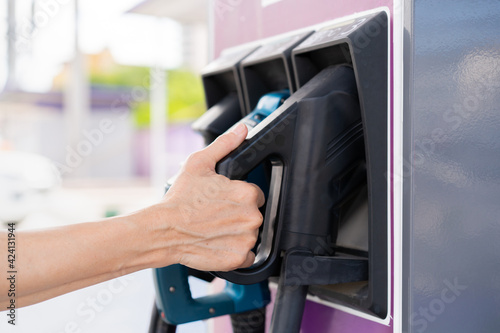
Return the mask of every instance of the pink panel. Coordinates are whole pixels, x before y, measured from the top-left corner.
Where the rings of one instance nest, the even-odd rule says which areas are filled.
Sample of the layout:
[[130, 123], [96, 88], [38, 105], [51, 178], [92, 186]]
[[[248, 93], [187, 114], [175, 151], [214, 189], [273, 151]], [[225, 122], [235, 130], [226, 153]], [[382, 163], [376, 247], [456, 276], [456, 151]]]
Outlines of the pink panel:
[[215, 52], [216, 56], [225, 48], [276, 35], [356, 13], [379, 7], [386, 6], [392, 11], [392, 0], [357, 0], [353, 1], [335, 0], [282, 0], [266, 7], [262, 7], [262, 0], [215, 0], [214, 16], [215, 20]]

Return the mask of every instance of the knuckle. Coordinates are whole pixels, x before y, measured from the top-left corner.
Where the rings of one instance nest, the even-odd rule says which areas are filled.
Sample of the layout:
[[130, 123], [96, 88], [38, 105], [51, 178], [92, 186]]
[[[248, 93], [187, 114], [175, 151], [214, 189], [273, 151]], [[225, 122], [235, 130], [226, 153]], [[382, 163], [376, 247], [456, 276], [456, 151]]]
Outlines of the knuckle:
[[231, 194], [234, 200], [241, 203], [245, 202], [247, 200], [248, 194], [247, 183], [243, 181], [237, 180], [230, 180], [230, 186], [229, 191]]
[[185, 165], [188, 166], [194, 163], [196, 163], [199, 158], [199, 152], [194, 152], [189, 155], [186, 160]]
[[254, 248], [257, 241], [257, 237], [252, 235], [252, 236], [248, 238], [247, 248], [247, 252], [253, 249]]
[[242, 249], [246, 252], [253, 248], [256, 240], [254, 235], [249, 235], [243, 239], [241, 242]]
[[252, 202], [252, 203], [257, 201], [259, 197], [260, 193], [259, 192], [260, 190], [257, 185], [252, 184], [250, 183], [242, 182], [241, 190], [242, 196], [245, 200], [245, 201]]
[[255, 218], [256, 224], [256, 228], [258, 228], [263, 224], [264, 220], [264, 218], [261, 212], [259, 211], [258, 210], [258, 215], [256, 219]]
[[185, 168], [189, 170], [191, 169], [195, 169], [199, 167], [203, 160], [203, 156], [201, 152], [200, 151], [196, 151], [198, 152], [191, 153], [186, 160], [185, 164]]
[[251, 223], [250, 227], [254, 229], [259, 228], [263, 221], [263, 216], [261, 212], [257, 209], [254, 210], [248, 214], [248, 217]]
[[243, 253], [239, 255], [238, 260], [238, 266], [240, 266], [244, 264], [246, 262], [247, 258], [247, 253]]
[[220, 135], [216, 140], [217, 144], [225, 147], [229, 147], [231, 145], [231, 141], [230, 140], [227, 136], [228, 135]]
[[257, 241], [257, 234], [253, 231], [255, 230], [251, 230], [241, 239], [239, 243], [239, 248], [243, 251], [240, 253], [242, 253], [246, 256], [248, 252], [249, 251], [253, 249]]
[[229, 257], [227, 262], [228, 268], [228, 270], [233, 270], [238, 268], [245, 262], [246, 258], [246, 256], [242, 254], [238, 253], [232, 253]]
[[259, 197], [259, 189], [254, 185], [250, 185], [248, 188], [248, 198], [252, 201], [257, 201], [257, 200]]

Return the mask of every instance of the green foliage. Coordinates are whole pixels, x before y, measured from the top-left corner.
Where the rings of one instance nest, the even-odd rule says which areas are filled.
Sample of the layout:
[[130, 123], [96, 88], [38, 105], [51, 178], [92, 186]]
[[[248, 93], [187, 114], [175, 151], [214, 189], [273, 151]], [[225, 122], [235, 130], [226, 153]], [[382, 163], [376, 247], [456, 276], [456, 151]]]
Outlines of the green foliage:
[[169, 117], [174, 121], [192, 119], [198, 118], [205, 111], [204, 94], [201, 79], [198, 75], [186, 70], [174, 70], [168, 72], [168, 99]]
[[[180, 69], [167, 71], [167, 83], [168, 117], [169, 122], [189, 121], [197, 118], [205, 111], [204, 96], [201, 80], [199, 75], [188, 70]], [[90, 80], [91, 84], [110, 86], [129, 87], [131, 92], [134, 87], [138, 87], [149, 90], [150, 68], [141, 67], [121, 66], [113, 66], [113, 70], [96, 73], [91, 73]], [[149, 99], [142, 100], [130, 104], [135, 122], [137, 127], [148, 127], [150, 119], [149, 115], [150, 109]]]
[[126, 86], [131, 87], [138, 86], [147, 88], [149, 85], [148, 77], [149, 79], [149, 68], [145, 67], [124, 66], [120, 65], [115, 65], [106, 71], [90, 72], [90, 82], [93, 84], [108, 86]]

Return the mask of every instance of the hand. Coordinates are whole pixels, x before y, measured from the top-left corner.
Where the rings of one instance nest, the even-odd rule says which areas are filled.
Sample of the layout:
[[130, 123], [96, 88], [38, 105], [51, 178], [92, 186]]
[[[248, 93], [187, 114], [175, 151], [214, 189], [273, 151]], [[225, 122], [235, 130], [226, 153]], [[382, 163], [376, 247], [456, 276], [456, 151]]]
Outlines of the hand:
[[167, 237], [172, 237], [169, 241], [174, 243], [175, 251], [171, 252], [179, 263], [199, 270], [210, 271], [227, 271], [252, 265], [256, 256], [250, 251], [254, 247], [263, 218], [258, 208], [264, 204], [264, 196], [259, 187], [254, 184], [229, 179], [215, 172], [215, 164], [242, 143], [246, 136], [247, 128], [243, 125], [239, 125], [232, 131], [221, 136], [209, 146], [202, 150], [191, 155], [186, 162], [176, 180], [164, 197], [159, 207], [168, 207], [169, 214], [160, 220], [171, 220], [171, 213], [176, 217]]

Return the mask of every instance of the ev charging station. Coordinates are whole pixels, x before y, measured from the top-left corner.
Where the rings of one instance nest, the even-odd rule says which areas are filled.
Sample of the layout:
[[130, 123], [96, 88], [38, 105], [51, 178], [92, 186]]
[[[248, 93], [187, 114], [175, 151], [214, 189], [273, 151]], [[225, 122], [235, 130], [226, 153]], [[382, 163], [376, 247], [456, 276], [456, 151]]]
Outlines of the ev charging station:
[[[214, 60], [202, 73], [208, 111], [192, 126], [209, 143], [239, 121], [246, 123], [250, 131], [244, 143], [217, 164], [217, 172], [231, 178], [256, 182], [266, 194], [266, 204], [262, 211], [264, 219], [256, 249], [256, 262], [249, 268], [226, 272], [197, 272], [178, 265], [155, 270], [157, 317], [153, 318], [150, 332], [174, 332], [176, 325], [213, 317], [213, 332], [420, 332], [494, 332], [499, 326], [500, 284], [498, 240], [499, 184], [500, 56], [498, 37], [500, 4], [484, 1], [365, 0], [353, 1], [312, 0], [211, 1]], [[225, 290], [194, 300], [189, 290], [188, 275], [211, 281], [215, 276], [228, 281]]]

